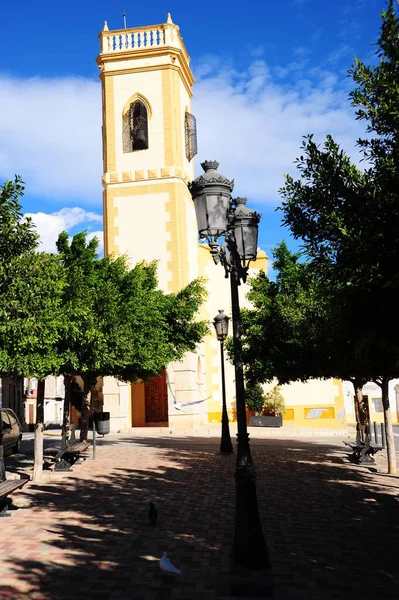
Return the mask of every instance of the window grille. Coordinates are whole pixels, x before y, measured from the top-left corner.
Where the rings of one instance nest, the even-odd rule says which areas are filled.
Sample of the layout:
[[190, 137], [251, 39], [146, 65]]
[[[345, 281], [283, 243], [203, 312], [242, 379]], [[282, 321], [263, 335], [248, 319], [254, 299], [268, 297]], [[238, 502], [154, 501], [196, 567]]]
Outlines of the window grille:
[[197, 134], [196, 119], [194, 115], [187, 112], [185, 114], [185, 153], [188, 161], [191, 161], [197, 153]]
[[131, 104], [127, 114], [123, 116], [123, 152], [125, 153], [140, 150], [148, 149], [148, 123], [147, 110], [144, 104], [139, 100], [137, 100]]

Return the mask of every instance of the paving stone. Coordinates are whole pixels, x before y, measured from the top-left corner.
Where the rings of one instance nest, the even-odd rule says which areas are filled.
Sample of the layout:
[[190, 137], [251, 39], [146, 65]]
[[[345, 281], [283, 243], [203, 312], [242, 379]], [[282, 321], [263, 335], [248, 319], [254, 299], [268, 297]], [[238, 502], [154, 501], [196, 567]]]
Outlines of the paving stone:
[[[235, 598], [271, 598], [285, 600], [330, 600], [360, 597], [399, 598], [399, 583], [396, 553], [391, 550], [399, 545], [398, 507], [399, 479], [382, 473], [386, 466], [383, 455], [378, 458], [377, 473], [348, 462], [339, 440], [257, 438], [252, 445], [252, 454], [257, 474], [257, 491], [262, 522], [273, 568], [262, 572], [234, 567], [229, 560], [235, 515], [234, 457], [219, 455], [219, 438], [176, 435], [147, 435], [142, 429], [139, 435], [133, 433], [108, 436], [98, 441], [96, 461], [87, 460], [63, 478], [28, 484], [15, 496], [15, 505], [25, 507], [12, 511], [11, 518], [0, 520], [0, 599], [10, 600], [28, 598], [45, 600], [116, 599], [155, 600], [179, 598], [190, 600], [231, 600]], [[171, 561], [184, 572], [178, 576], [164, 576], [160, 570], [158, 561], [166, 549]], [[158, 525], [151, 527], [147, 517], [148, 503], [151, 499], [156, 504], [159, 515]]]

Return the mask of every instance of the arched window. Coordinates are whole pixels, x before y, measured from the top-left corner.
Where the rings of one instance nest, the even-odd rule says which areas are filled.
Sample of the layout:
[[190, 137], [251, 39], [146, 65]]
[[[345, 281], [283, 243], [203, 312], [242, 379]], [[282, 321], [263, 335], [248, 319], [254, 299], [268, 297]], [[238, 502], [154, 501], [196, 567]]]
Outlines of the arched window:
[[149, 148], [148, 139], [148, 122], [147, 109], [143, 102], [139, 100], [136, 100], [131, 103], [129, 108], [123, 116], [123, 151], [124, 153], [147, 149]]

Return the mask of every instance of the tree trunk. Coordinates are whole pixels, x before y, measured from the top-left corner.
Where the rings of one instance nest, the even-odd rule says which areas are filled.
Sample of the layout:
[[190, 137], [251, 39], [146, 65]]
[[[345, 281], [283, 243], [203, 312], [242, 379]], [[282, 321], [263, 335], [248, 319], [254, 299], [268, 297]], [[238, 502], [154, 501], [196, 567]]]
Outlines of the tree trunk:
[[85, 373], [82, 377], [84, 384], [82, 405], [81, 418], [81, 422], [80, 441], [87, 441], [89, 425], [89, 419], [93, 411], [92, 408], [92, 390], [96, 385], [97, 381], [97, 377], [90, 373]]
[[36, 404], [36, 422], [34, 432], [34, 467], [32, 480], [38, 481], [42, 478], [43, 466], [43, 439], [44, 417], [44, 404], [45, 382], [46, 381], [42, 380], [38, 382]]
[[397, 472], [396, 465], [396, 455], [392, 423], [392, 416], [389, 401], [389, 382], [391, 378], [390, 376], [383, 376], [381, 385], [382, 395], [382, 399], [384, 414], [384, 418], [386, 441], [388, 464], [388, 474], [394, 474]]

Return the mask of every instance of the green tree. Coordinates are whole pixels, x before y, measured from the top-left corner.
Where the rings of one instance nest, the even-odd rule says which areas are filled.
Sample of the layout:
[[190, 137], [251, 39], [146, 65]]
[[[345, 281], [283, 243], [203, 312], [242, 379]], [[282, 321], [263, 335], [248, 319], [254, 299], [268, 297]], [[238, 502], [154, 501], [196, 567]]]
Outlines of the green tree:
[[7, 289], [1, 294], [0, 327], [0, 371], [13, 375], [23, 375], [37, 378], [39, 382], [36, 403], [36, 416], [34, 450], [34, 470], [33, 477], [36, 481], [41, 478], [43, 462], [44, 385], [47, 375], [59, 373], [61, 359], [57, 350], [57, 344], [63, 333], [62, 292], [64, 284], [63, 271], [59, 264], [57, 256], [51, 254], [30, 252], [12, 260], [12, 278]]
[[263, 413], [269, 415], [274, 416], [278, 416], [284, 414], [285, 410], [285, 401], [283, 396], [281, 392], [281, 387], [276, 384], [270, 391], [265, 394], [265, 400], [264, 404]]
[[250, 382], [270, 382], [276, 378], [280, 384], [296, 381], [305, 381], [311, 377], [327, 377], [332, 375], [326, 372], [326, 367], [329, 363], [331, 349], [327, 350], [323, 343], [330, 334], [330, 323], [328, 319], [328, 299], [322, 293], [322, 287], [312, 273], [310, 264], [300, 260], [300, 253], [292, 253], [284, 241], [273, 252], [274, 259], [273, 264], [277, 273], [275, 282], [270, 280], [262, 272], [255, 278], [249, 279], [250, 289], [248, 297], [252, 305], [252, 309], [242, 309], [242, 329], [244, 360], [246, 366], [246, 379]]
[[[365, 380], [372, 379], [381, 382], [389, 461], [389, 472], [395, 472], [395, 455], [393, 442], [392, 419], [388, 396], [388, 382], [398, 371], [399, 348], [395, 328], [395, 309], [398, 299], [398, 289], [393, 283], [395, 274], [390, 258], [386, 260], [376, 249], [375, 239], [392, 235], [389, 227], [383, 224], [389, 212], [394, 222], [395, 216], [385, 196], [376, 192], [377, 173], [371, 169], [362, 174], [329, 136], [323, 148], [318, 148], [310, 135], [303, 144], [303, 153], [297, 161], [300, 177], [297, 181], [287, 177], [285, 186], [282, 190], [284, 221], [296, 238], [301, 238], [311, 265], [310, 269], [324, 289], [323, 293], [331, 298], [329, 312], [333, 318], [331, 322], [335, 336], [333, 347], [342, 347], [342, 356], [346, 356], [346, 369], [338, 357], [338, 364], [332, 364], [336, 373], [351, 369], [345, 378], [355, 380], [356, 395], [361, 406], [361, 388]], [[376, 204], [384, 216], [376, 219]], [[337, 357], [334, 351], [331, 356]]]
[[7, 268], [11, 260], [36, 249], [38, 242], [38, 235], [34, 227], [30, 218], [23, 218], [22, 207], [20, 200], [24, 194], [24, 185], [20, 176], [15, 176], [14, 181], [5, 181], [4, 185], [0, 187], [0, 259], [1, 276], [0, 285], [6, 285], [5, 275], [7, 275]]
[[357, 86], [351, 94], [352, 105], [356, 108], [356, 117], [366, 122], [368, 136], [357, 141], [361, 151], [368, 164], [364, 171], [359, 171], [329, 135], [323, 149], [318, 148], [310, 135], [303, 143], [303, 153], [296, 162], [301, 176], [297, 181], [288, 176], [282, 190], [284, 221], [296, 238], [301, 238], [315, 270], [326, 286], [336, 290], [340, 304], [340, 331], [345, 326], [349, 343], [354, 346], [353, 356], [361, 366], [364, 375], [381, 384], [387, 442], [389, 473], [397, 472], [388, 391], [389, 380], [398, 374], [399, 349], [396, 312], [399, 285], [399, 248], [396, 239], [399, 223], [398, 187], [399, 179], [399, 88], [397, 84], [399, 76], [399, 25], [391, 0], [382, 15], [382, 26], [377, 45], [378, 64], [370, 67], [357, 59], [350, 73]]
[[362, 355], [357, 354], [355, 333], [358, 327], [352, 326], [356, 316], [349, 318], [341, 289], [337, 286], [326, 286], [325, 281], [314, 271], [312, 262], [301, 252], [291, 252], [283, 241], [273, 251], [276, 280], [271, 282], [263, 273], [250, 281], [250, 291], [248, 295], [253, 308], [242, 310], [242, 328], [244, 361], [247, 366], [246, 377], [249, 382], [270, 382], [276, 379], [281, 384], [297, 381], [306, 381], [311, 378], [338, 378], [352, 381], [356, 391], [355, 400], [358, 404], [361, 422], [365, 424], [366, 414], [362, 399], [362, 387], [372, 376]]
[[148, 264], [140, 263], [130, 270], [125, 257], [97, 257], [97, 243], [95, 239], [88, 242], [85, 232], [76, 234], [70, 243], [65, 231], [59, 237], [57, 244], [60, 260], [66, 270], [68, 282], [64, 295], [64, 308], [68, 325], [67, 335], [60, 341], [59, 352], [65, 358], [62, 370], [65, 375], [79, 375], [83, 381], [83, 395], [81, 417], [81, 441], [87, 438], [89, 416], [92, 410], [91, 397], [95, 385], [99, 376], [113, 376], [125, 381], [134, 381], [158, 374], [172, 361], [180, 359], [186, 350], [193, 350], [206, 332], [206, 323], [196, 320], [197, 311], [205, 296], [204, 286], [199, 280], [195, 281], [176, 294], [164, 294], [158, 287], [155, 262]]
[[260, 384], [254, 384], [252, 385], [248, 385], [245, 390], [245, 399], [247, 407], [249, 411], [254, 411], [256, 415], [262, 414], [265, 398], [263, 389]]
[[[59, 302], [62, 283], [57, 257], [35, 252], [38, 244], [38, 235], [30, 219], [23, 218], [22, 208], [20, 200], [24, 192], [22, 179], [16, 175], [14, 182], [8, 181], [0, 188], [0, 374], [35, 376], [41, 381], [37, 401], [37, 421], [35, 427], [35, 457], [34, 478], [38, 479], [41, 475], [43, 451], [43, 422], [44, 378], [57, 369], [57, 358], [54, 348], [59, 332]], [[0, 453], [2, 453], [2, 434], [0, 430]]]

